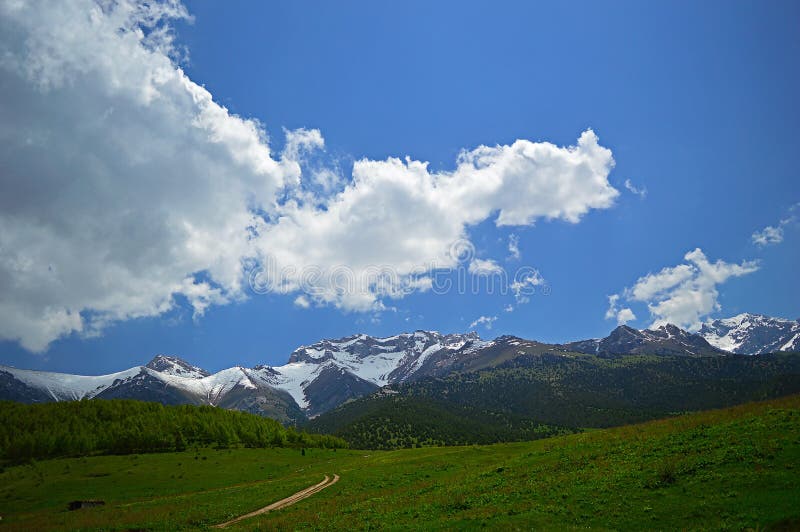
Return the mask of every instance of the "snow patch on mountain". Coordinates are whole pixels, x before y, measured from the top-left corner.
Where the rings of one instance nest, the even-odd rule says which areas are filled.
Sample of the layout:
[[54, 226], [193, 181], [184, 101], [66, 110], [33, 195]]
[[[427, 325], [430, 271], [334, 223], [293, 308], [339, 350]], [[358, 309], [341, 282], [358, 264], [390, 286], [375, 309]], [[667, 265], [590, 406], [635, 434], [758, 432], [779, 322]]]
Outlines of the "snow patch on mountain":
[[96, 376], [87, 376], [30, 370], [26, 370], [5, 366], [0, 366], [0, 370], [10, 373], [14, 378], [31, 387], [45, 392], [56, 401], [89, 399], [94, 397], [118, 381], [123, 381], [139, 375], [143, 368], [137, 367], [111, 374]]
[[350, 373], [358, 378], [381, 387], [403, 380], [418, 371], [429, 357], [442, 351], [457, 352], [469, 343], [476, 349], [489, 344], [481, 341], [475, 333], [460, 335], [443, 335], [434, 331], [417, 331], [381, 338], [361, 334], [336, 340], [326, 340], [307, 346], [302, 346], [292, 353], [287, 364], [282, 366], [262, 367], [270, 372], [263, 378], [273, 387], [288, 392], [303, 409], [310, 407], [304, 390], [325, 369], [333, 367]]
[[791, 351], [800, 349], [800, 322], [781, 318], [776, 318], [755, 314], [744, 313], [725, 319], [708, 320], [701, 328], [699, 332], [710, 344], [720, 349], [735, 353], [752, 355], [780, 351]]
[[788, 341], [781, 347], [781, 351], [800, 351], [800, 333], [797, 333]]
[[304, 410], [309, 408], [309, 402], [305, 394], [305, 387], [312, 382], [321, 371], [331, 364], [317, 364], [309, 362], [294, 362], [278, 367], [264, 367], [256, 369], [264, 382], [277, 389], [283, 390], [290, 394], [297, 404]]
[[207, 377], [211, 374], [204, 369], [194, 366], [179, 358], [165, 355], [157, 355], [145, 367], [157, 371], [163, 374], [198, 379]]
[[236, 366], [201, 378], [189, 377], [181, 375], [176, 375], [151, 371], [151, 375], [166, 383], [202, 399], [209, 404], [216, 405], [225, 395], [238, 386], [247, 389], [255, 390], [257, 387], [248, 376], [247, 369]]

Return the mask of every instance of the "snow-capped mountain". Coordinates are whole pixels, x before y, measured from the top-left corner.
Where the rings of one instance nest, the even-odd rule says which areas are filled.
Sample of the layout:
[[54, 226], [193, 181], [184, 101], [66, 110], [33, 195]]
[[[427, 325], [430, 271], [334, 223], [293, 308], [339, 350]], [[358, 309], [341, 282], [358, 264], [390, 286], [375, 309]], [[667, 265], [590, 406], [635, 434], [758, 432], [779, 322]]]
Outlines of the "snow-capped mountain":
[[176, 357], [158, 355], [145, 365], [103, 376], [83, 376], [0, 367], [0, 398], [26, 402], [123, 398], [156, 401], [166, 404], [205, 404], [257, 413], [288, 423], [294, 423], [332, 409], [347, 401], [369, 394], [387, 385], [413, 381], [426, 377], [441, 377], [453, 372], [467, 372], [503, 364], [521, 355], [575, 356], [575, 352], [603, 356], [631, 354], [650, 354], [674, 356], [720, 356], [731, 351], [748, 354], [800, 349], [800, 323], [761, 316], [741, 315], [734, 318], [709, 322], [695, 335], [670, 324], [653, 330], [638, 330], [625, 326], [617, 327], [608, 337], [558, 345], [546, 344], [505, 335], [492, 341], [481, 340], [476, 333], [443, 335], [437, 332], [419, 331], [381, 338], [363, 334], [334, 340], [325, 340], [296, 349], [283, 366], [232, 367], [213, 374]]
[[[142, 368], [138, 367], [107, 375], [95, 376], [86, 376], [18, 369], [0, 365], [0, 381], [4, 390], [8, 386], [6, 379], [13, 377], [18, 382], [17, 386], [23, 386], [29, 388], [29, 392], [45, 401], [56, 401], [90, 399], [96, 397], [105, 390], [114, 385], [138, 375]], [[14, 399], [14, 397], [2, 397], [5, 398]]]
[[162, 355], [157, 355], [145, 366], [163, 374], [199, 379], [207, 377], [211, 374], [204, 369], [194, 366], [183, 360], [177, 357]]
[[206, 371], [173, 357], [157, 356], [145, 366], [134, 367], [121, 372], [99, 376], [85, 376], [19, 369], [0, 365], [0, 398], [25, 402], [38, 402], [92, 399], [134, 399], [160, 402], [164, 404], [206, 404], [252, 412], [289, 422], [302, 420], [305, 416], [290, 395], [282, 390], [274, 388], [260, 378], [257, 371], [238, 367], [230, 368], [212, 375]]
[[571, 351], [602, 356], [625, 354], [686, 355], [691, 356], [700, 356], [724, 354], [719, 349], [713, 346], [700, 335], [691, 333], [669, 324], [655, 329], [638, 330], [624, 325], [617, 327], [606, 338], [580, 341], [564, 344], [564, 348]]
[[326, 340], [296, 349], [284, 366], [231, 367], [214, 374], [175, 357], [158, 355], [146, 365], [105, 376], [80, 376], [57, 373], [26, 370], [0, 366], [0, 398], [32, 402], [72, 400], [87, 398], [125, 398], [158, 401], [167, 404], [207, 404], [253, 412], [291, 422], [326, 411], [346, 401], [372, 392], [387, 384], [401, 382], [444, 371], [458, 359], [491, 344], [483, 341], [474, 333], [461, 335], [442, 335], [436, 332], [419, 331], [385, 338], [360, 335], [334, 340]]
[[735, 353], [751, 355], [781, 351], [800, 351], [800, 320], [791, 320], [771, 317], [755, 314], [744, 313], [733, 317], [724, 319], [708, 320], [702, 327], [699, 332], [710, 344], [720, 349]]
[[273, 387], [287, 391], [306, 412], [312, 416], [334, 407], [343, 402], [374, 391], [383, 386], [423, 377], [435, 372], [439, 368], [450, 365], [461, 356], [490, 344], [481, 340], [476, 333], [443, 335], [437, 332], [418, 331], [384, 338], [377, 338], [362, 334], [335, 340], [326, 340], [307, 346], [300, 347], [291, 354], [286, 365], [274, 367], [261, 366], [256, 368]]

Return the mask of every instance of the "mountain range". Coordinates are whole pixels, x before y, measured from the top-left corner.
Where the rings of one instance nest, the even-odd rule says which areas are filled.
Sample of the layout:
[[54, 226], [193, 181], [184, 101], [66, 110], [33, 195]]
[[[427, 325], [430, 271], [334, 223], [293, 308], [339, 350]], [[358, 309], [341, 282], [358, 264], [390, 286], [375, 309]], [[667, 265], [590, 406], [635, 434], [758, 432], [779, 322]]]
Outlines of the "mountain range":
[[335, 340], [325, 340], [295, 349], [284, 366], [232, 367], [213, 374], [176, 357], [158, 355], [146, 365], [104, 376], [81, 376], [0, 366], [0, 399], [30, 402], [77, 400], [88, 398], [126, 398], [161, 402], [165, 404], [207, 404], [264, 415], [288, 423], [300, 423], [357, 398], [368, 395], [388, 385], [397, 385], [500, 366], [522, 355], [547, 355], [553, 357], [573, 357], [584, 355], [606, 358], [622, 355], [646, 355], [692, 357], [724, 357], [732, 353], [756, 355], [776, 351], [800, 351], [800, 322], [743, 313], [733, 318], [709, 321], [695, 334], [670, 325], [650, 330], [638, 330], [622, 325], [603, 338], [560, 344], [548, 344], [511, 336], [502, 336], [490, 341], [482, 340], [476, 333], [443, 335], [437, 332], [419, 331], [381, 338], [362, 334]]
[[754, 314], [743, 313], [731, 318], [711, 320], [704, 324], [697, 333], [704, 338], [712, 345], [717, 348], [734, 353], [750, 355], [781, 351], [800, 351], [800, 320], [790, 320], [770, 317]]

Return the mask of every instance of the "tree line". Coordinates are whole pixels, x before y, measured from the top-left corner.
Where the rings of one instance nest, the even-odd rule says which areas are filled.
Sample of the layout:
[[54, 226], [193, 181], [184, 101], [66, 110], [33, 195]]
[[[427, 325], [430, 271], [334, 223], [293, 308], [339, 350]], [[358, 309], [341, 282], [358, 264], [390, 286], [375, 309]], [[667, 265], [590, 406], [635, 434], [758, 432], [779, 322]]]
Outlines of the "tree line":
[[313, 434], [285, 427], [274, 420], [243, 412], [227, 410], [215, 407], [186, 405], [168, 406], [159, 403], [130, 400], [84, 400], [73, 402], [64, 402], [29, 405], [6, 401], [0, 402], [0, 458], [13, 462], [35, 459], [96, 454], [122, 454], [177, 451], [199, 446], [224, 448], [234, 446], [257, 447], [300, 447], [345, 448], [347, 443], [336, 436]]

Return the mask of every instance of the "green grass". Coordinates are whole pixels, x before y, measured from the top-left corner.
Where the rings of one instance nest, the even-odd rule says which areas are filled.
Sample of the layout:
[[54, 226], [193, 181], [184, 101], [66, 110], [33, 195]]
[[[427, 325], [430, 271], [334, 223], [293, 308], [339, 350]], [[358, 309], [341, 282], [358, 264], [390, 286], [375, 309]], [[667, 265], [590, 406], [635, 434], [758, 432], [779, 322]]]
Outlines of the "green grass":
[[[0, 528], [11, 530], [71, 529], [197, 529], [229, 519], [289, 495], [335, 472], [342, 476], [339, 483], [291, 507], [240, 523], [230, 529], [367, 528], [408, 529], [488, 528], [712, 529], [800, 528], [800, 395], [640, 424], [524, 443], [383, 451], [323, 450], [265, 449], [202, 450], [160, 454], [51, 460], [7, 468], [0, 476]], [[66, 506], [70, 499], [105, 499], [105, 507], [68, 512]]]

